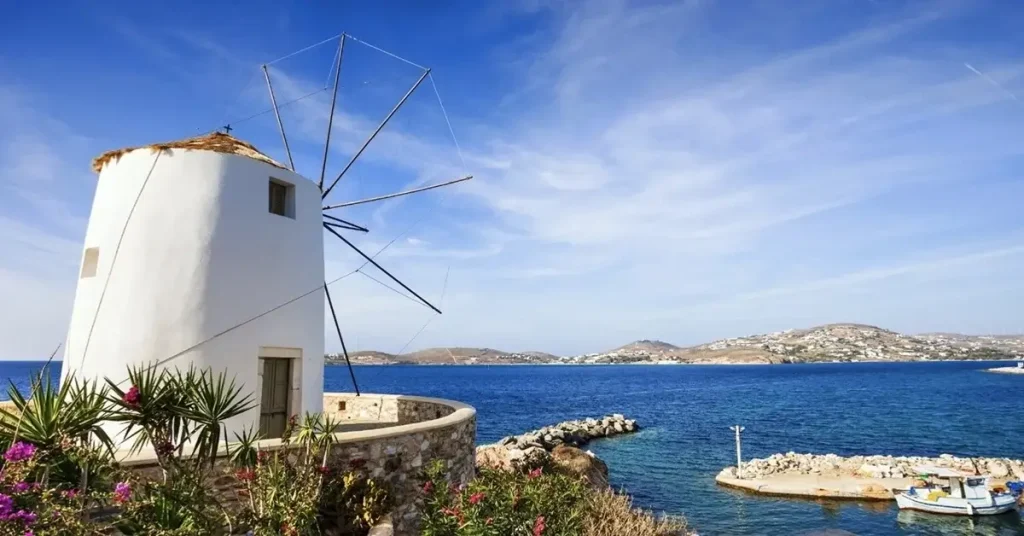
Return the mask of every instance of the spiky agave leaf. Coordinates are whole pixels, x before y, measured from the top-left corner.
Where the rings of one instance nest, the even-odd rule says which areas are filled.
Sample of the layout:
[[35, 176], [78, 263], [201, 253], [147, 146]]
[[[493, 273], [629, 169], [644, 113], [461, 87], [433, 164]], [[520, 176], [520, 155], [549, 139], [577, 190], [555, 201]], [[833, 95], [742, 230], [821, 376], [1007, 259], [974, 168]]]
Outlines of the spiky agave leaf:
[[232, 465], [239, 468], [255, 466], [257, 458], [257, 448], [256, 443], [264, 437], [250, 425], [249, 427], [243, 430], [241, 434], [234, 432], [235, 443], [229, 446], [229, 458]]
[[228, 381], [226, 372], [214, 373], [208, 369], [200, 372], [197, 381], [190, 386], [188, 394], [191, 403], [189, 418], [196, 423], [197, 434], [193, 438], [193, 453], [212, 465], [215, 460], [225, 421], [253, 409], [255, 405], [252, 394], [243, 395], [241, 386], [237, 385], [234, 378]]
[[[165, 369], [158, 370], [155, 366], [138, 365], [128, 368], [128, 389], [108, 378], [106, 380], [110, 389], [107, 399], [112, 405], [111, 420], [125, 423], [123, 434], [125, 440], [133, 442], [131, 449], [134, 453], [148, 443], [159, 448], [158, 443], [171, 442], [173, 446], [180, 445], [190, 434], [187, 418], [189, 412], [188, 399], [175, 375]], [[130, 401], [126, 398], [128, 393], [133, 387], [138, 390], [138, 401]]]
[[109, 450], [113, 451], [113, 443], [100, 425], [110, 414], [106, 398], [106, 390], [96, 382], [84, 381], [69, 376], [58, 389], [48, 378], [44, 380], [41, 375], [33, 379], [31, 391], [27, 400], [12, 383], [7, 391], [17, 411], [0, 408], [3, 416], [0, 420], [0, 436], [6, 441], [24, 440], [45, 448], [53, 449], [58, 448], [62, 439], [71, 438], [85, 442], [96, 439]]

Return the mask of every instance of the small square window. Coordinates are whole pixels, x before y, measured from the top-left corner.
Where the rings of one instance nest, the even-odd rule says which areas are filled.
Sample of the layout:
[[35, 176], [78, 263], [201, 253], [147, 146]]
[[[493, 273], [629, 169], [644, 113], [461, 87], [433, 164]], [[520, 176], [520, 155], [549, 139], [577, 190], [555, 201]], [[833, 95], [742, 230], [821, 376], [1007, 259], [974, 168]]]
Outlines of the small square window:
[[85, 250], [81, 271], [80, 278], [90, 278], [95, 276], [97, 272], [99, 249], [98, 247], [93, 247]]
[[294, 186], [275, 179], [271, 178], [269, 182], [269, 212], [294, 219]]

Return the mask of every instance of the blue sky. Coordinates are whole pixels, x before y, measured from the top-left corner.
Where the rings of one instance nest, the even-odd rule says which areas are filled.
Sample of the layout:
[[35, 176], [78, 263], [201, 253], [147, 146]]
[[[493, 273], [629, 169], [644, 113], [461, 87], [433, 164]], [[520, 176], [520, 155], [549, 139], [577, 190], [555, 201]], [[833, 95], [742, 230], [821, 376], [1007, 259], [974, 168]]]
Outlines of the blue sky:
[[[1024, 211], [1024, 54], [1024, 7], [1011, 2], [763, 1], [623, 2], [619, 1], [392, 3], [227, 2], [206, 4], [113, 2], [15, 3], [0, 24], [0, 296], [0, 359], [46, 356], [65, 334], [95, 180], [90, 158], [110, 148], [181, 138], [232, 122], [235, 134], [284, 160], [273, 116], [265, 113], [269, 102], [257, 66], [343, 31], [430, 68], [462, 151], [454, 143], [429, 81], [419, 89], [331, 195], [337, 202], [470, 174], [478, 178], [453, 188], [339, 213], [372, 228], [356, 242], [372, 252], [395, 240], [378, 259], [446, 311], [440, 318], [357, 273], [332, 286], [352, 347], [393, 351], [444, 344], [569, 353], [597, 351], [642, 337], [682, 344], [828, 322], [857, 321], [903, 331], [1024, 332]], [[328, 172], [338, 173], [354, 149], [417, 78], [418, 69], [357, 42], [348, 42]], [[300, 173], [317, 178], [330, 96], [324, 90], [337, 44], [330, 42], [272, 65], [279, 102], [291, 102], [282, 112]], [[326, 243], [328, 278], [341, 276], [360, 265], [355, 256], [332, 241]]]

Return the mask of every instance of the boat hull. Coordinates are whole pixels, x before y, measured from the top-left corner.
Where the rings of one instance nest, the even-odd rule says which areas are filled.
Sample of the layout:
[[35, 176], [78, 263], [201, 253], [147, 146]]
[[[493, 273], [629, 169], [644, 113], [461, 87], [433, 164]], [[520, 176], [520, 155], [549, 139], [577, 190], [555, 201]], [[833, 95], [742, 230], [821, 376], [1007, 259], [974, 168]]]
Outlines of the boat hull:
[[896, 494], [897, 503], [900, 509], [909, 509], [938, 514], [967, 516], [980, 515], [996, 515], [1011, 511], [1016, 507], [1016, 501], [1011, 495], [999, 495], [989, 499], [961, 499], [945, 497], [941, 498], [937, 501], [931, 501], [918, 497], [910, 496], [904, 493]]

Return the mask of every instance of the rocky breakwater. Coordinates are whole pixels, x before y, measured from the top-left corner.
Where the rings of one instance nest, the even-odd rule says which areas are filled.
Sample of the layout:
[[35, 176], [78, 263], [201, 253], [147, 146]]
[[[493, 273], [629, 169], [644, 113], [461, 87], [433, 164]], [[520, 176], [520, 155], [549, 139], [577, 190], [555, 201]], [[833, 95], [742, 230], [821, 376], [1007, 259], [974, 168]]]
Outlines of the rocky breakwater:
[[[927, 457], [883, 456], [879, 455], [842, 457], [834, 454], [816, 455], [790, 452], [785, 454], [775, 454], [765, 459], [754, 459], [743, 463], [742, 479], [764, 479], [781, 475], [815, 475], [827, 477], [848, 477], [902, 479], [918, 477], [917, 467], [924, 466], [944, 467], [970, 474], [987, 474], [995, 479], [1024, 480], [1024, 461], [1005, 458], [976, 458], [958, 457], [948, 454], [933, 458]], [[719, 474], [736, 479], [736, 467], [728, 467]]]
[[[569, 421], [531, 431], [519, 435], [503, 437], [498, 443], [476, 447], [476, 466], [498, 469], [506, 469], [541, 466], [551, 461], [557, 462], [575, 459], [575, 464], [580, 465], [576, 449], [585, 445], [595, 439], [637, 432], [640, 428], [636, 421], [619, 414], [614, 414], [600, 418], [591, 418]], [[582, 471], [592, 473], [587, 477], [594, 485], [607, 484], [607, 466], [590, 452], [585, 453], [593, 460], [594, 469]]]

